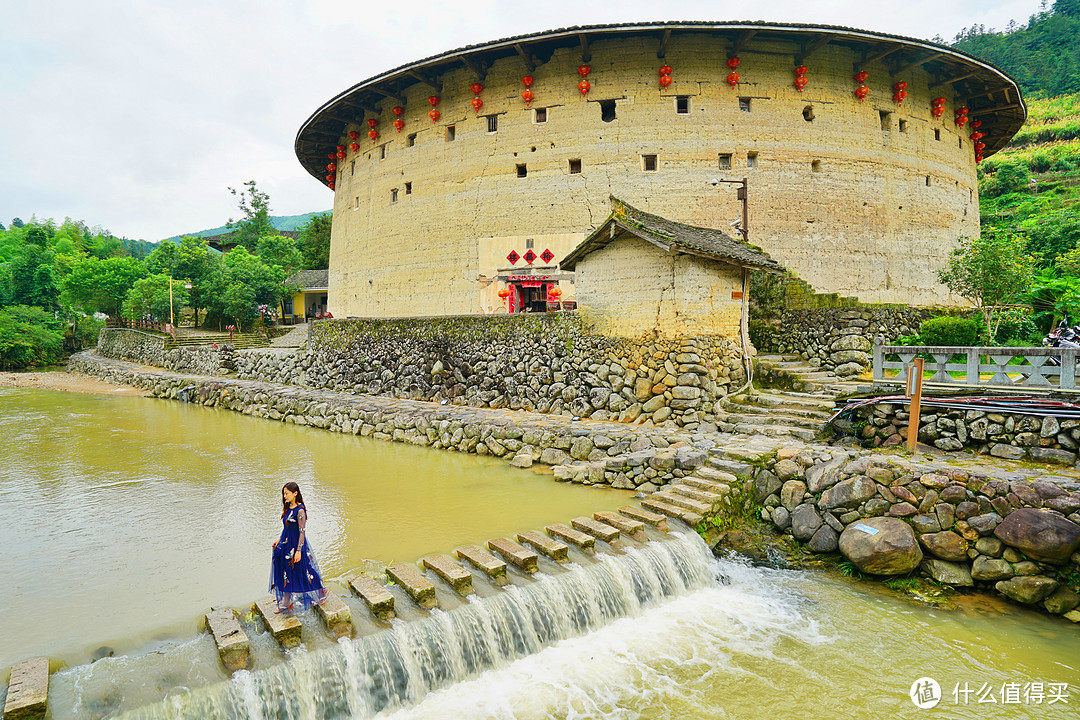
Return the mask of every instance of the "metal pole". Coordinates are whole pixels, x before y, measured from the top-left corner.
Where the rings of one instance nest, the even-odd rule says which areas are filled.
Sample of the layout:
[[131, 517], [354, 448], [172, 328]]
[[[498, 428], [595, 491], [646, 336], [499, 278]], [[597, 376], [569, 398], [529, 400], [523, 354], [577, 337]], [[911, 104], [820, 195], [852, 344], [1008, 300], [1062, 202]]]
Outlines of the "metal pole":
[[738, 189], [737, 196], [742, 202], [742, 224], [741, 231], [744, 241], [748, 241], [748, 178], [744, 177], [742, 181], [742, 187]]
[[173, 303], [173, 279], [171, 275], [169, 277], [170, 310], [170, 325], [175, 326], [174, 312]]

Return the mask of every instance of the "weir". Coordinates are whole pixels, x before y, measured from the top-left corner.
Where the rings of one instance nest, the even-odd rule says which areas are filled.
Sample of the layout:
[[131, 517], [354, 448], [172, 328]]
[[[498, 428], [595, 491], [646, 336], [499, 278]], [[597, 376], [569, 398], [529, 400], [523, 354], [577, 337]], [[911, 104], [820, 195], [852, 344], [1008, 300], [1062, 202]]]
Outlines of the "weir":
[[249, 671], [240, 670], [228, 681], [181, 693], [170, 692], [166, 701], [133, 710], [121, 716], [129, 719], [185, 718], [257, 718], [263, 720], [324, 720], [371, 717], [380, 712], [413, 704], [429, 693], [466, 680], [482, 672], [505, 667], [512, 662], [564, 640], [582, 636], [623, 617], [633, 617], [650, 608], [717, 583], [717, 570], [709, 550], [697, 534], [681, 527], [667, 534], [652, 530], [647, 543], [629, 542], [620, 549], [593, 554], [574, 553], [570, 565], [544, 564], [537, 574], [515, 573], [513, 582], [503, 588], [480, 573], [474, 581], [488, 585], [451, 610], [435, 609], [410, 621], [394, 619], [387, 629], [312, 650], [291, 651], [287, 661]]

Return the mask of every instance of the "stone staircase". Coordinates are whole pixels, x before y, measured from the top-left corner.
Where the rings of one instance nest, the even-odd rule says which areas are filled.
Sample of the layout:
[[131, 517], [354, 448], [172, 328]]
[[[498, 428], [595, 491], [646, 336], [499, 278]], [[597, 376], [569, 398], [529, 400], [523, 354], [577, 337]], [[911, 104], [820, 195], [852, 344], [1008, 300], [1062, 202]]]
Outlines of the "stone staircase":
[[214, 344], [223, 345], [230, 344], [237, 350], [269, 347], [269, 342], [262, 334], [243, 334], [235, 333], [231, 342], [228, 333], [219, 333], [201, 332], [197, 333], [178, 331], [176, 343], [176, 347], [208, 347]]

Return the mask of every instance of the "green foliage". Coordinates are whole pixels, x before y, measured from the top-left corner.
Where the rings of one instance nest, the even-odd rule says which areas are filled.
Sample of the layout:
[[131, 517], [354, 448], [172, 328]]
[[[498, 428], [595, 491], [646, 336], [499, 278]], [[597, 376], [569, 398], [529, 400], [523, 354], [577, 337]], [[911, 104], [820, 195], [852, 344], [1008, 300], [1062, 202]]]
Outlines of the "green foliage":
[[221, 265], [211, 271], [209, 280], [204, 288], [206, 307], [220, 320], [235, 324], [240, 328], [249, 325], [258, 315], [258, 305], [263, 304], [273, 307], [278, 307], [286, 292], [284, 284], [285, 274], [281, 268], [268, 266], [257, 256], [251, 254], [241, 247], [237, 247], [225, 256]]
[[1028, 253], [1024, 238], [990, 228], [982, 233], [978, 238], [960, 238], [959, 246], [950, 253], [948, 266], [939, 272], [939, 280], [953, 292], [973, 302], [982, 315], [990, 336], [996, 336], [997, 327], [994, 323], [995, 312], [1027, 290], [1033, 274], [1034, 258]]
[[304, 269], [328, 269], [332, 219], [332, 213], [326, 213], [312, 218], [300, 231], [299, 240], [302, 252]]
[[1022, 298], [1031, 305], [1033, 312], [1032, 321], [1044, 332], [1053, 327], [1059, 320], [1072, 318], [1074, 323], [1080, 316], [1080, 278], [1060, 275], [1052, 268], [1045, 268], [1034, 276], [1028, 289]]
[[979, 325], [975, 320], [968, 318], [944, 316], [929, 319], [921, 323], [919, 336], [923, 344], [933, 346], [975, 346], [978, 338]]
[[16, 369], [57, 363], [63, 358], [63, 336], [58, 323], [53, 315], [41, 308], [18, 305], [0, 310], [0, 367]]
[[997, 329], [995, 334], [991, 339], [994, 344], [1007, 347], [1016, 347], [1037, 346], [1041, 344], [1041, 334], [1030, 309], [1015, 307], [1005, 309], [995, 313], [994, 321]]
[[225, 226], [235, 233], [234, 239], [238, 247], [253, 250], [257, 247], [258, 241], [264, 236], [272, 234], [274, 229], [269, 216], [269, 195], [257, 189], [255, 180], [251, 180], [244, 183], [244, 189], [238, 190], [229, 186], [230, 193], [238, 199], [238, 207], [242, 215], [240, 220], [234, 221], [231, 217]]
[[1013, 193], [1022, 192], [1026, 190], [1030, 179], [1028, 165], [1020, 160], [1015, 160], [1010, 162], [1004, 162], [984, 168], [984, 178], [980, 185], [980, 194], [991, 198]]
[[266, 265], [280, 268], [286, 276], [291, 275], [301, 269], [303, 261], [298, 241], [282, 235], [268, 235], [259, 239], [257, 246], [257, 255]]
[[188, 304], [188, 295], [182, 282], [172, 281], [172, 301], [170, 305], [170, 277], [165, 274], [154, 274], [136, 281], [126, 295], [123, 306], [124, 314], [129, 320], [150, 319], [160, 322], [170, 322], [171, 310], [175, 313]]
[[71, 273], [64, 282], [61, 298], [63, 302], [88, 314], [102, 312], [114, 317], [120, 317], [122, 312], [122, 304], [128, 292], [137, 280], [145, 276], [146, 272], [144, 266], [132, 258], [118, 257], [101, 260], [95, 257], [89, 257], [76, 264]]

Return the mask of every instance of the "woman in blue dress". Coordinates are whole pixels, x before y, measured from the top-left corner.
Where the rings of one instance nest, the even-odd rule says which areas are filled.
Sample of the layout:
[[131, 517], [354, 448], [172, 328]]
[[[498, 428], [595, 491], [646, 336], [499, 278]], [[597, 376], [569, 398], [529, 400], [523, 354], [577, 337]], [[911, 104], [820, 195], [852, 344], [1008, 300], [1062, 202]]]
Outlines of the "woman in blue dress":
[[306, 529], [307, 514], [300, 488], [295, 482], [289, 482], [282, 487], [282, 520], [283, 528], [279, 539], [273, 543], [272, 568], [269, 590], [276, 596], [278, 613], [291, 613], [298, 604], [304, 610], [325, 600], [327, 592], [323, 585], [315, 557], [306, 539]]

